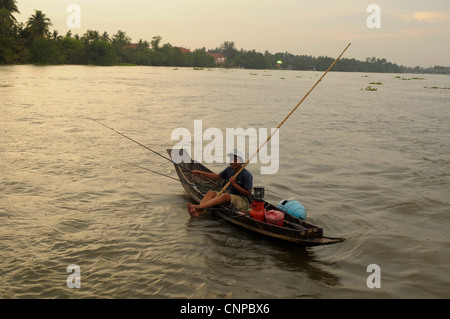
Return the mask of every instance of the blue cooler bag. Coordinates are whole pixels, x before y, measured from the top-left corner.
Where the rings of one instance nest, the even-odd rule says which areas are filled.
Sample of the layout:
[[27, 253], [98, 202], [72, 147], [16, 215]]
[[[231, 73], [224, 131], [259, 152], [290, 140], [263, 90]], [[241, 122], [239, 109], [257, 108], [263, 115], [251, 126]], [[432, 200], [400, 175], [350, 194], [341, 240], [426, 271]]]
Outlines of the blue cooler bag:
[[304, 206], [300, 203], [294, 200], [290, 200], [284, 199], [277, 204], [277, 208], [295, 217], [299, 218], [303, 220], [306, 220], [306, 211]]

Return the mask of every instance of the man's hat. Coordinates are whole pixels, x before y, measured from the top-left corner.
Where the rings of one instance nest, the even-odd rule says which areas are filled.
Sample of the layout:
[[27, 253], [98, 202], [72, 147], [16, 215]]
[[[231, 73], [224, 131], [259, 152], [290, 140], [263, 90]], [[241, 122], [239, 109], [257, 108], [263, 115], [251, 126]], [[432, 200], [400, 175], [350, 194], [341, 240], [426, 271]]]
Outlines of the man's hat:
[[238, 158], [238, 162], [241, 163], [243, 163], [244, 162], [243, 157], [240, 152], [236, 149], [233, 150], [233, 151], [227, 154], [228, 157], [232, 157], [236, 156]]

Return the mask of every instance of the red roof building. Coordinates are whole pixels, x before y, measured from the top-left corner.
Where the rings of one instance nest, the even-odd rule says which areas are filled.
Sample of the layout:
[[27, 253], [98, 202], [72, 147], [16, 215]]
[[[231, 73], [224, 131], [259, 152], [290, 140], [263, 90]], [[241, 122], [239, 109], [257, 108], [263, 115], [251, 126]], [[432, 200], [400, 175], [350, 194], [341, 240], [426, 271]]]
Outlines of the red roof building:
[[217, 53], [206, 53], [209, 55], [213, 57], [214, 57], [216, 65], [217, 64], [223, 64], [225, 62], [226, 58], [223, 54]]
[[190, 53], [190, 49], [188, 49], [181, 47], [176, 47], [176, 48], [181, 50], [182, 53]]

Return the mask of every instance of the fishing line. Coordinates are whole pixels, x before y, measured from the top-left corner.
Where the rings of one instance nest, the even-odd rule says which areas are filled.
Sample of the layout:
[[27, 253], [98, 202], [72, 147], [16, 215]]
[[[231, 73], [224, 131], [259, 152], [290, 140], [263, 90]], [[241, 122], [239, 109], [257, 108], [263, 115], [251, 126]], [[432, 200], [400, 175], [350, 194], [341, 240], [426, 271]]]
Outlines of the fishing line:
[[181, 165], [180, 164], [175, 162], [171, 159], [153, 150], [139, 142], [110, 127], [92, 118], [90, 119], [105, 127], [122, 136], [144, 148], [152, 152], [169, 161], [183, 169], [188, 171], [191, 172], [193, 171]]
[[[140, 166], [136, 164], [124, 161], [121, 161], [124, 163], [135, 166], [136, 167], [165, 177], [175, 180], [188, 185], [194, 187], [200, 191], [201, 193], [205, 193], [207, 191], [211, 189], [211, 187], [203, 186], [199, 184], [191, 183], [181, 180], [165, 174], [149, 169], [145, 167]], [[221, 189], [217, 189], [217, 191], [219, 190]]]
[[145, 167], [140, 166], [133, 163], [128, 162], [124, 161], [121, 161], [124, 163], [135, 166], [136, 167], [146, 170], [159, 175], [170, 178], [171, 179], [178, 181], [182, 183], [188, 184], [188, 185], [196, 187], [196, 184], [189, 183], [187, 182], [173, 177], [156, 171], [149, 169]]

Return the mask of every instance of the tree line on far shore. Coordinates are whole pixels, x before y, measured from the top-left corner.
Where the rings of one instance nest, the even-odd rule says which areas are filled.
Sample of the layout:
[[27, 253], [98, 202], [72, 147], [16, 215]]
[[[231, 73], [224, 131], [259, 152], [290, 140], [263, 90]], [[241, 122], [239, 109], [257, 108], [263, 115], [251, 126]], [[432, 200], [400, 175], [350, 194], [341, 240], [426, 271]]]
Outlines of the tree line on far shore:
[[125, 32], [120, 30], [115, 34], [111, 36], [106, 32], [101, 33], [95, 30], [89, 30], [81, 36], [68, 31], [63, 37], [57, 30], [50, 31], [51, 21], [41, 10], [36, 10], [26, 23], [18, 23], [13, 14], [19, 13], [16, 0], [0, 0], [0, 64], [86, 64], [101, 65], [134, 64], [138, 65], [215, 67], [215, 58], [208, 55], [205, 49], [198, 49], [189, 54], [169, 44], [161, 44], [162, 36], [155, 36], [150, 43], [141, 39], [138, 43], [132, 45], [131, 40]]
[[[137, 43], [133, 43], [125, 31], [120, 30], [111, 36], [106, 32], [101, 32], [94, 30], [88, 30], [80, 36], [69, 31], [64, 35], [60, 35], [57, 30], [50, 31], [51, 21], [42, 11], [36, 10], [26, 23], [19, 23], [12, 14], [19, 13], [15, 0], [0, 0], [0, 64], [70, 64], [115, 65], [119, 64], [134, 65], [189, 67], [217, 67], [215, 59], [210, 53], [220, 53], [226, 57], [225, 62], [219, 65], [225, 67], [238, 67], [250, 69], [276, 69], [311, 70], [322, 71], [327, 69], [335, 59], [327, 56], [314, 57], [306, 55], [296, 55], [286, 52], [273, 54], [267, 51], [263, 53], [252, 50], [238, 50], [233, 41], [226, 41], [217, 48], [208, 50], [203, 48], [192, 51], [173, 46], [169, 43], [162, 44], [162, 37], [158, 35], [152, 38], [150, 42], [140, 39]], [[362, 61], [354, 59], [343, 58], [334, 65], [333, 71], [400, 73], [404, 72], [413, 73], [443, 73], [450, 74], [450, 67], [436, 66], [424, 69], [420, 67], [410, 68], [398, 65], [379, 58], [372, 57]]]

